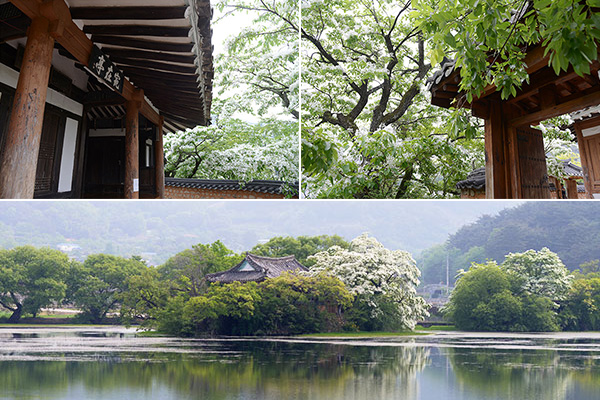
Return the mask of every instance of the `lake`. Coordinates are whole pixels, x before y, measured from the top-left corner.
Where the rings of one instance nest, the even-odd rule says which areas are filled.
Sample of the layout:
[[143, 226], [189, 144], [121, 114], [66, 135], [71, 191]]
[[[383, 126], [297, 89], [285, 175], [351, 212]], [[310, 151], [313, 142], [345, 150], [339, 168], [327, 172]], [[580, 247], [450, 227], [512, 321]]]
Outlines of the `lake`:
[[536, 399], [579, 400], [600, 399], [600, 333], [504, 334], [470, 334], [454, 332], [439, 332], [434, 335], [369, 339], [292, 339], [288, 338], [199, 340], [153, 337], [137, 337], [134, 329], [109, 327], [105, 328], [0, 328], [0, 399], [169, 399], [237, 400], [324, 399], [328, 400], [431, 399], [435, 400], [458, 399]]

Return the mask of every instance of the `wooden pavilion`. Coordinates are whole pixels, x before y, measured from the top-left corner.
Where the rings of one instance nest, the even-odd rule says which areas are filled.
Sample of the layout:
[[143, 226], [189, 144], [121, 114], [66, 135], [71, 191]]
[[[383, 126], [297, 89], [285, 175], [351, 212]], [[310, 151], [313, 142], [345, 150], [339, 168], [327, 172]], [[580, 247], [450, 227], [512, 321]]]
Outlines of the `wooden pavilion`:
[[[470, 109], [473, 116], [485, 119], [485, 160], [486, 198], [549, 198], [550, 194], [542, 132], [531, 127], [544, 120], [600, 104], [600, 64], [597, 60], [590, 64], [590, 75], [579, 76], [570, 68], [557, 75], [549, 65], [549, 57], [544, 55], [544, 48], [540, 45], [528, 49], [524, 60], [530, 83], [524, 83], [515, 96], [503, 101], [495, 86], [489, 85], [478, 98], [468, 103], [459, 88], [460, 76], [452, 61], [443, 62], [442, 68], [434, 74], [429, 83], [432, 96], [432, 104], [445, 108], [462, 107]], [[596, 193], [600, 192], [600, 130], [600, 118], [576, 125], [576, 129], [595, 127], [594, 135], [579, 141], [586, 187], [597, 185]]]
[[213, 72], [210, 20], [212, 11], [208, 0], [67, 0], [19, 0], [0, 0], [0, 198], [162, 198], [164, 194], [163, 134], [209, 123]]
[[297, 261], [294, 255], [275, 258], [255, 255], [247, 253], [244, 259], [240, 263], [228, 270], [206, 275], [206, 279], [210, 282], [230, 283], [235, 281], [240, 282], [260, 282], [268, 278], [275, 278], [286, 272], [292, 273], [300, 271], [308, 271], [308, 269]]

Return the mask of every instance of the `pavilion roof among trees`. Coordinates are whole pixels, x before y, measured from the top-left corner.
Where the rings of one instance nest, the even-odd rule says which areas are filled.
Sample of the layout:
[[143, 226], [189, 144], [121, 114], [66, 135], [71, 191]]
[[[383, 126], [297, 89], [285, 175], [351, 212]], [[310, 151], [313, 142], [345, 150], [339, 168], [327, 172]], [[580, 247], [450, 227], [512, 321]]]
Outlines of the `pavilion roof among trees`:
[[244, 282], [249, 282], [253, 281], [257, 282], [262, 281], [267, 278], [275, 278], [286, 272], [307, 271], [309, 270], [298, 262], [294, 255], [283, 257], [275, 258], [259, 256], [247, 253], [245, 258], [239, 264], [228, 270], [211, 274], [207, 274], [206, 277], [209, 282], [215, 282], [230, 283], [235, 281]]

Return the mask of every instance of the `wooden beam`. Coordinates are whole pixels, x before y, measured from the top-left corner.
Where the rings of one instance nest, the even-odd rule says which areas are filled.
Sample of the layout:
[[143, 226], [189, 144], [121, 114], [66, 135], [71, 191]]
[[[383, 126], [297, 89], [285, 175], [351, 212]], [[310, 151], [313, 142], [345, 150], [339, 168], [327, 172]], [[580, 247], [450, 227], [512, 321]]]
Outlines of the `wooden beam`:
[[510, 121], [510, 124], [516, 126], [522, 126], [535, 124], [547, 119], [573, 112], [588, 107], [600, 104], [600, 90], [556, 105], [545, 109], [541, 109], [536, 112], [516, 118]]
[[83, 30], [85, 34], [100, 35], [125, 36], [146, 36], [169, 37], [187, 37], [191, 27], [185, 27], [161, 26], [139, 25], [86, 25]]
[[72, 19], [95, 20], [147, 20], [170, 19], [183, 19], [185, 15], [186, 6], [140, 6], [134, 7], [126, 6], [120, 7], [72, 7], [71, 10]]
[[168, 53], [156, 51], [149, 51], [126, 48], [113, 48], [105, 45], [102, 50], [112, 58], [117, 56], [122, 57], [144, 59], [153, 60], [173, 62], [185, 64], [193, 64], [195, 59], [194, 55]]
[[111, 56], [110, 60], [117, 64], [122, 65], [134, 66], [159, 70], [167, 72], [170, 72], [186, 74], [194, 74], [197, 68], [194, 66], [185, 66], [168, 63], [161, 62], [145, 59], [138, 59], [126, 57], [116, 56]]
[[516, 96], [506, 100], [506, 104], [512, 104], [537, 94], [542, 87], [551, 84], [558, 84], [565, 83], [579, 75], [577, 75], [573, 70], [571, 66], [567, 71], [559, 76], [555, 75], [553, 69], [549, 68], [535, 74], [530, 77], [530, 84], [526, 84], [518, 91]]
[[128, 37], [122, 37], [111, 35], [93, 35], [91, 39], [94, 43], [113, 45], [117, 45], [127, 47], [140, 48], [150, 50], [173, 52], [180, 53], [192, 53], [193, 44], [189, 43], [174, 43], [143, 39], [136, 39]]
[[171, 81], [176, 82], [188, 83], [194, 87], [197, 87], [198, 84], [196, 75], [191, 74], [173, 73], [146, 69], [132, 66], [122, 65], [121, 67], [124, 72], [128, 75], [136, 75], [139, 77], [144, 77], [149, 78], [153, 80], [159, 80], [167, 82]]

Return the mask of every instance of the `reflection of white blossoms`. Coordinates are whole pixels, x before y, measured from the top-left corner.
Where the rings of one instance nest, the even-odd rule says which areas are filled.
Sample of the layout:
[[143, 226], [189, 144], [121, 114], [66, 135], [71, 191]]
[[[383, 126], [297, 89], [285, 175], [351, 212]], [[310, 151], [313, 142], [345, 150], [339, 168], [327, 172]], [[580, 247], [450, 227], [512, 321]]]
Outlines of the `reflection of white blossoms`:
[[314, 274], [325, 273], [335, 276], [344, 282], [350, 291], [369, 306], [373, 318], [380, 317], [383, 311], [381, 307], [383, 302], [393, 302], [395, 315], [389, 316], [397, 319], [401, 325], [413, 330], [417, 322], [427, 315], [426, 304], [422, 297], [416, 296], [416, 287], [419, 283], [420, 272], [414, 260], [408, 252], [398, 250], [394, 251], [387, 249], [373, 237], [364, 234], [352, 240], [349, 250], [334, 246], [309, 258], [316, 262], [309, 273]]

